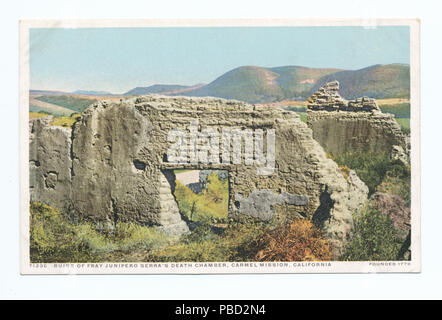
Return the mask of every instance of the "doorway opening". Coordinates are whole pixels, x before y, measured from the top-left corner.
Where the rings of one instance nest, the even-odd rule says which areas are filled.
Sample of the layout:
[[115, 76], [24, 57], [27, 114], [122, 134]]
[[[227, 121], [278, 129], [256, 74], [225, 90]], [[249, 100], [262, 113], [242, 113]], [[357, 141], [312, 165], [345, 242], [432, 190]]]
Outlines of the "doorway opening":
[[205, 223], [221, 227], [227, 223], [229, 198], [229, 176], [227, 170], [196, 170], [178, 169], [174, 171], [175, 179], [175, 185], [172, 190], [180, 212], [186, 220], [192, 223]]

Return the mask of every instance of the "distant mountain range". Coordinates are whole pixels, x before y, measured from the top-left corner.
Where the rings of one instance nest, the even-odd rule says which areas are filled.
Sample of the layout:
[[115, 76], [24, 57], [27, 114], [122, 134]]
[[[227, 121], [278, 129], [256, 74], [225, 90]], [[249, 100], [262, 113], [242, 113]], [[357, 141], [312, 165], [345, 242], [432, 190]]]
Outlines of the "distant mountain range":
[[379, 99], [386, 98], [409, 98], [410, 92], [410, 70], [409, 65], [401, 64], [390, 64], [388, 65], [376, 65], [353, 71], [341, 71], [323, 77], [314, 85], [309, 93], [309, 96], [315, 92], [318, 88], [329, 81], [338, 80], [340, 84], [340, 95], [348, 99], [352, 99], [363, 96], [366, 96]]
[[195, 96], [209, 96], [240, 100], [252, 103], [261, 103], [285, 100], [305, 100], [311, 95], [322, 85], [329, 81], [338, 80], [341, 88], [340, 92], [343, 97], [349, 99], [365, 96], [376, 98], [409, 98], [410, 74], [409, 65], [401, 64], [390, 64], [388, 65], [376, 65], [357, 70], [345, 70], [325, 68], [310, 68], [298, 66], [287, 66], [271, 68], [266, 68], [254, 66], [245, 66], [234, 69], [222, 75], [207, 85], [188, 86], [170, 85], [155, 85], [148, 87], [136, 88], [129, 91], [123, 95], [138, 95], [153, 94]]
[[49, 95], [53, 96], [60, 95], [65, 95], [72, 94], [72, 93], [60, 91], [50, 90], [37, 90], [31, 89], [29, 93], [32, 95]]
[[82, 90], [78, 90], [71, 93], [76, 94], [82, 95], [97, 96], [112, 96], [113, 94], [109, 92], [105, 91], [94, 91]]
[[30, 94], [33, 95], [48, 95], [52, 96], [69, 95], [76, 95], [97, 96], [112, 96], [115, 95], [111, 93], [106, 91], [96, 91], [82, 90], [78, 90], [71, 92], [60, 91], [48, 90], [30, 90]]
[[[410, 92], [410, 69], [408, 64], [389, 64], [387, 65], [375, 65], [357, 70], [346, 70], [326, 68], [311, 68], [299, 66], [287, 66], [268, 68], [253, 66], [244, 66], [230, 70], [208, 84], [199, 84], [191, 86], [163, 84], [157, 84], [146, 87], [137, 87], [126, 92], [123, 96], [145, 95], [152, 94], [194, 96], [200, 97], [209, 96], [240, 100], [252, 103], [262, 103], [286, 100], [305, 100], [311, 95], [322, 85], [329, 81], [338, 80], [340, 84], [340, 94], [347, 99], [352, 99], [363, 96], [367, 96], [378, 99], [385, 98], [409, 98]], [[79, 90], [71, 93], [55, 91], [31, 90], [30, 94], [43, 95], [64, 95], [113, 96], [110, 92]]]
[[204, 84], [200, 84], [192, 86], [174, 85], [167, 85], [158, 84], [147, 87], [137, 87], [123, 94], [126, 96], [131, 95], [137, 95], [160, 94], [167, 95], [182, 94], [197, 89], [205, 85]]
[[306, 98], [313, 84], [317, 82], [321, 77], [339, 71], [336, 69], [313, 69], [309, 68], [288, 66], [289, 67], [266, 68], [251, 66], [247, 66], [234, 69], [224, 74], [207, 85], [195, 90], [187, 92], [186, 95], [195, 96], [211, 96], [245, 101], [253, 103], [262, 102], [268, 102], [288, 99], [301, 99]]

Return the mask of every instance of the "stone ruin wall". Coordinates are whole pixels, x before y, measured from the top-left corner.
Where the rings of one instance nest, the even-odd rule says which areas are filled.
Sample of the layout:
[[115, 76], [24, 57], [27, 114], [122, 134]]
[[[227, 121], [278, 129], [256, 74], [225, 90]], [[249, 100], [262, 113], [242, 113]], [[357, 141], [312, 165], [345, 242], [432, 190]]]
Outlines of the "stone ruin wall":
[[[197, 98], [146, 96], [118, 102], [99, 102], [89, 107], [71, 129], [50, 126], [48, 118], [30, 120], [30, 190], [32, 201], [41, 201], [60, 209], [72, 220], [85, 219], [93, 221], [104, 228], [111, 228], [118, 221], [155, 225], [170, 233], [181, 234], [189, 230], [181, 216], [173, 195], [175, 177], [171, 169], [216, 169], [227, 170], [229, 174], [229, 216], [235, 218], [241, 216], [251, 217], [267, 221], [303, 218], [312, 220], [323, 228], [337, 251], [349, 236], [353, 227], [352, 213], [364, 203], [367, 197], [368, 190], [353, 171], [346, 180], [335, 162], [327, 158], [323, 149], [313, 138], [311, 129], [293, 112], [254, 106], [241, 102], [212, 98]], [[275, 171], [269, 176], [258, 175], [255, 165], [237, 164], [169, 164], [165, 156], [170, 145], [167, 137], [169, 130], [178, 128], [187, 129], [191, 120], [198, 119], [200, 129], [225, 127], [241, 129], [275, 129], [276, 137]]]
[[394, 119], [394, 115], [390, 114], [382, 113], [374, 99], [364, 97], [348, 101], [342, 98], [339, 94], [339, 83], [335, 81], [326, 84], [308, 99], [307, 111], [308, 109], [307, 123], [313, 132], [313, 138], [320, 143], [326, 151], [332, 154], [340, 154], [348, 152], [379, 152], [389, 154], [395, 153], [395, 156], [405, 159], [409, 162], [409, 153], [410, 148], [409, 139], [406, 135], [402, 133], [400, 126]]
[[364, 112], [381, 112], [375, 100], [371, 98], [366, 97], [362, 97], [354, 100], [346, 100], [341, 97], [339, 93], [339, 81], [333, 81], [328, 83], [327, 83], [318, 89], [308, 100], [308, 110], [317, 111], [341, 111]]
[[50, 125], [51, 117], [37, 119], [31, 119], [29, 123], [29, 135], [30, 139], [29, 150], [29, 185], [31, 200], [37, 200], [48, 204], [60, 209], [69, 208], [70, 203], [71, 185], [72, 180], [71, 175], [72, 162], [71, 155], [71, 129]]

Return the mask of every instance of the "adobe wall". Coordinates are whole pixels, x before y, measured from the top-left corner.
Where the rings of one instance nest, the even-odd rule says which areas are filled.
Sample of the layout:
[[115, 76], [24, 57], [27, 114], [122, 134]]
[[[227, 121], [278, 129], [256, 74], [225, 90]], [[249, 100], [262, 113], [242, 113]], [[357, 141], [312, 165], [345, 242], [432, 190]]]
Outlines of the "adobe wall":
[[313, 95], [309, 99], [307, 109], [308, 110], [307, 123], [313, 132], [313, 138], [320, 143], [327, 152], [334, 154], [340, 154], [348, 152], [375, 152], [391, 154], [394, 148], [404, 155], [404, 158], [409, 159], [409, 143], [406, 135], [402, 133], [400, 126], [394, 119], [394, 115], [381, 112], [375, 100], [367, 97], [347, 101], [341, 97], [338, 92], [339, 88], [339, 83], [335, 81], [326, 84], [322, 87]]
[[[173, 197], [174, 175], [172, 169], [223, 169], [229, 172], [229, 217], [245, 216], [268, 221], [302, 218], [310, 219], [322, 227], [338, 250], [350, 235], [353, 225], [352, 213], [367, 199], [368, 190], [353, 171], [348, 179], [344, 178], [336, 163], [326, 157], [324, 150], [313, 138], [311, 129], [293, 112], [250, 105], [242, 102], [213, 98], [198, 98], [146, 96], [118, 102], [99, 102], [89, 107], [75, 124], [71, 132], [67, 129], [61, 132], [51, 128], [44, 119], [32, 119], [30, 125], [40, 129], [31, 138], [30, 162], [39, 161], [40, 170], [31, 170], [31, 200], [42, 201], [59, 208], [67, 215], [75, 219], [84, 218], [110, 228], [118, 221], [133, 222], [149, 225], [156, 225], [171, 233], [180, 234], [187, 232], [187, 226], [181, 217]], [[269, 175], [263, 175], [256, 163], [245, 163], [250, 151], [246, 143], [242, 149], [240, 161], [225, 163], [195, 163], [188, 159], [187, 163], [170, 163], [169, 158], [171, 144], [169, 132], [177, 129], [189, 132], [191, 122], [198, 120], [198, 134], [207, 129], [220, 132], [222, 128], [250, 130], [262, 129], [265, 135], [274, 130], [275, 136], [275, 157], [274, 170], [268, 170]], [[45, 175], [54, 170], [49, 163], [60, 154], [57, 170], [59, 179], [51, 189], [43, 183]], [[57, 137], [66, 142], [53, 144]], [[264, 151], [268, 142], [264, 138]], [[197, 147], [204, 150], [204, 143]]]

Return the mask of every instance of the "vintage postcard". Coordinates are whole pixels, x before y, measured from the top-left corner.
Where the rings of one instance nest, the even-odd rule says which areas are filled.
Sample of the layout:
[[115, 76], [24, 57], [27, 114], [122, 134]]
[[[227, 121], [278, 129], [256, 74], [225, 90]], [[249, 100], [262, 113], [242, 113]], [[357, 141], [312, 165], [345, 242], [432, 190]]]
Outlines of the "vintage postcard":
[[20, 22], [21, 250], [21, 274], [56, 274], [297, 273], [420, 272], [420, 217], [419, 20], [274, 20], [25, 20]]

